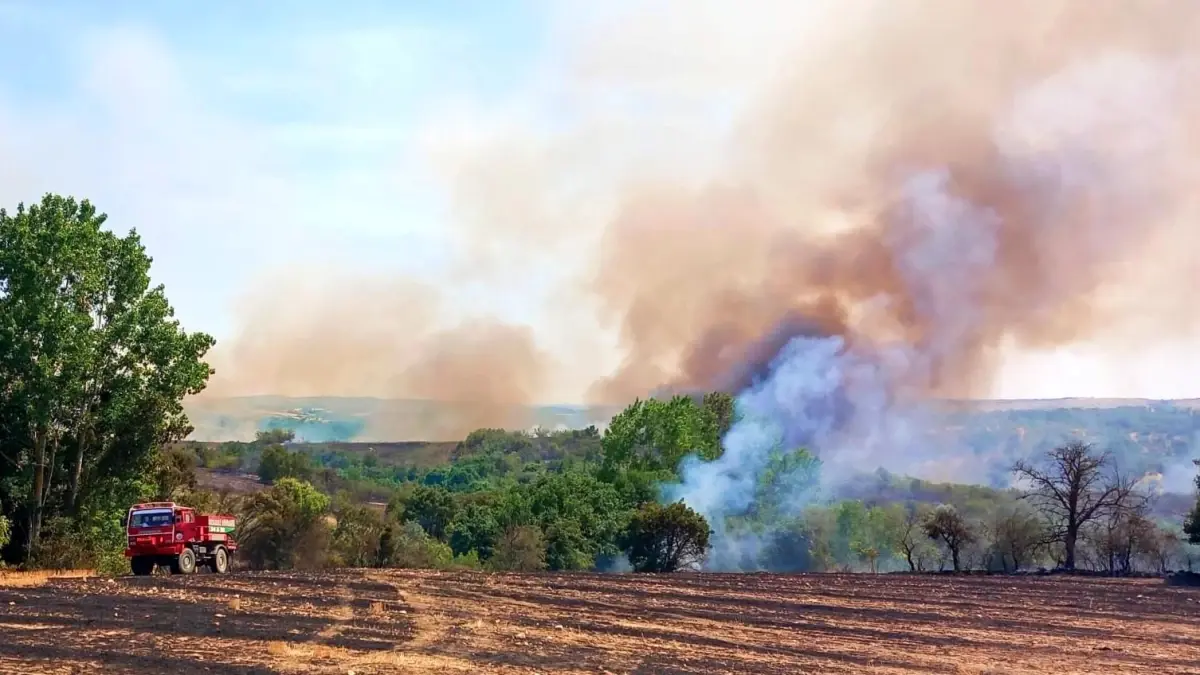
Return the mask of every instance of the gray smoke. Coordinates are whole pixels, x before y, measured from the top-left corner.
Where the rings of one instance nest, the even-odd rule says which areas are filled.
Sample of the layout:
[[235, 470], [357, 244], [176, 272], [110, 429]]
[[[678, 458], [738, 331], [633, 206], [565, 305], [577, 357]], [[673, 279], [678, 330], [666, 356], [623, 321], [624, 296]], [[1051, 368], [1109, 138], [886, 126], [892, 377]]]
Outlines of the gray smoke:
[[[885, 330], [791, 339], [771, 362], [766, 372], [736, 396], [740, 419], [723, 440], [724, 455], [711, 463], [692, 458], [682, 466], [682, 482], [666, 488], [667, 498], [681, 499], [708, 518], [716, 534], [709, 564], [713, 569], [744, 569], [758, 559], [778, 531], [731, 531], [727, 522], [755, 510], [770, 458], [808, 448], [823, 460], [818, 483], [798, 485], [780, 504], [781, 523], [827, 495], [853, 474], [880, 466], [895, 472], [967, 480], [980, 480], [980, 468], [968, 462], [947, 468], [945, 461], [954, 454], [931, 446], [924, 431], [937, 421], [927, 397], [945, 374], [938, 369], [976, 347], [997, 289], [989, 285], [1007, 218], [1022, 217], [1038, 224], [1042, 236], [1054, 238], [1054, 229], [1069, 226], [1087, 236], [1068, 243], [1090, 259], [1117, 260], [1119, 244], [1138, 227], [1139, 218], [1162, 216], [1155, 205], [1163, 193], [1156, 177], [1137, 170], [1146, 155], [1165, 156], [1172, 114], [1169, 100], [1179, 65], [1115, 53], [1068, 67], [1017, 93], [1007, 113], [996, 116], [991, 132], [990, 194], [1015, 197], [1024, 211], [1003, 215], [986, 200], [960, 190], [955, 165], [895, 167], [896, 200], [882, 219], [882, 237], [911, 315], [906, 322], [924, 327], [923, 333], [890, 338]], [[887, 318], [893, 297], [883, 292], [865, 302], [860, 325], [872, 326], [872, 310]], [[1099, 152], [1091, 140], [1113, 127], [1122, 129], [1123, 141]], [[1028, 322], [1041, 310], [1039, 297], [1028, 297]], [[1085, 211], [1086, 227], [1079, 227], [1080, 199], [1095, 200]], [[1072, 219], [1057, 218], [1068, 209]]]

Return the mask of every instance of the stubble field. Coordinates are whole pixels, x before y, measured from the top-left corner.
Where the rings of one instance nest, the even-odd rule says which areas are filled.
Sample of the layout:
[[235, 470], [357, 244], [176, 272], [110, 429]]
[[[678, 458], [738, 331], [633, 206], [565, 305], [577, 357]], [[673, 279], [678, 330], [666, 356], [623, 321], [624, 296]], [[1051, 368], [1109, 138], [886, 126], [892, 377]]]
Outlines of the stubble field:
[[47, 581], [43, 584], [0, 587], [0, 673], [430, 673], [936, 673], [999, 674], [1018, 673], [1200, 673], [1200, 589], [1166, 587], [1161, 581], [1058, 577], [859, 575], [678, 575], [661, 577], [581, 574], [500, 575], [417, 571], [347, 571], [321, 574], [277, 573]]

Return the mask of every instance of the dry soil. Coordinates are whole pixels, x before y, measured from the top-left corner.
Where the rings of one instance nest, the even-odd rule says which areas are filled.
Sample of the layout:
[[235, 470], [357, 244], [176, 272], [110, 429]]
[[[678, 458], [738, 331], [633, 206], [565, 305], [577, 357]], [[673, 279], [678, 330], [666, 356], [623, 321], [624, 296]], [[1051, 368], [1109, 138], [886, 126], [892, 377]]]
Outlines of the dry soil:
[[659, 577], [580, 574], [501, 575], [407, 571], [347, 571], [321, 574], [275, 573], [80, 580], [49, 579], [42, 585], [0, 587], [0, 673], [356, 673], [781, 673], [951, 673], [982, 674], [1049, 673], [1200, 673], [1200, 589], [1168, 587], [1160, 581], [1058, 577], [859, 575], [679, 575]]

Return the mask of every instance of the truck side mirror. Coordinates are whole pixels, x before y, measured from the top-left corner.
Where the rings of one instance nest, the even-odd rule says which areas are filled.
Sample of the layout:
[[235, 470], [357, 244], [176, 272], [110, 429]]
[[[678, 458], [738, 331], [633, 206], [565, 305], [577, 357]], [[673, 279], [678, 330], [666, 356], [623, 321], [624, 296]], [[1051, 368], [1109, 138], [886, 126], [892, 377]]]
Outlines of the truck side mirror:
[[129, 520], [128, 514], [127, 512], [121, 516], [121, 528], [127, 528]]

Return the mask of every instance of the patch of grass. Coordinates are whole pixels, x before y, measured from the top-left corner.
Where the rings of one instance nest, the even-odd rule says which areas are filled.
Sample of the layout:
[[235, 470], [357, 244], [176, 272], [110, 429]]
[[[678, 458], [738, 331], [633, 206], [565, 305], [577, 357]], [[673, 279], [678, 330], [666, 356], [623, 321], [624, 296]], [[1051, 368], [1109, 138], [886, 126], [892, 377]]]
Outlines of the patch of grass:
[[343, 658], [349, 657], [349, 653], [342, 648], [316, 644], [299, 644], [280, 641], [273, 641], [267, 644], [267, 653], [274, 657], [290, 661], [297, 660]]
[[8, 572], [0, 571], [0, 587], [29, 587], [40, 586], [52, 579], [79, 579], [96, 577], [96, 570], [37, 570]]

